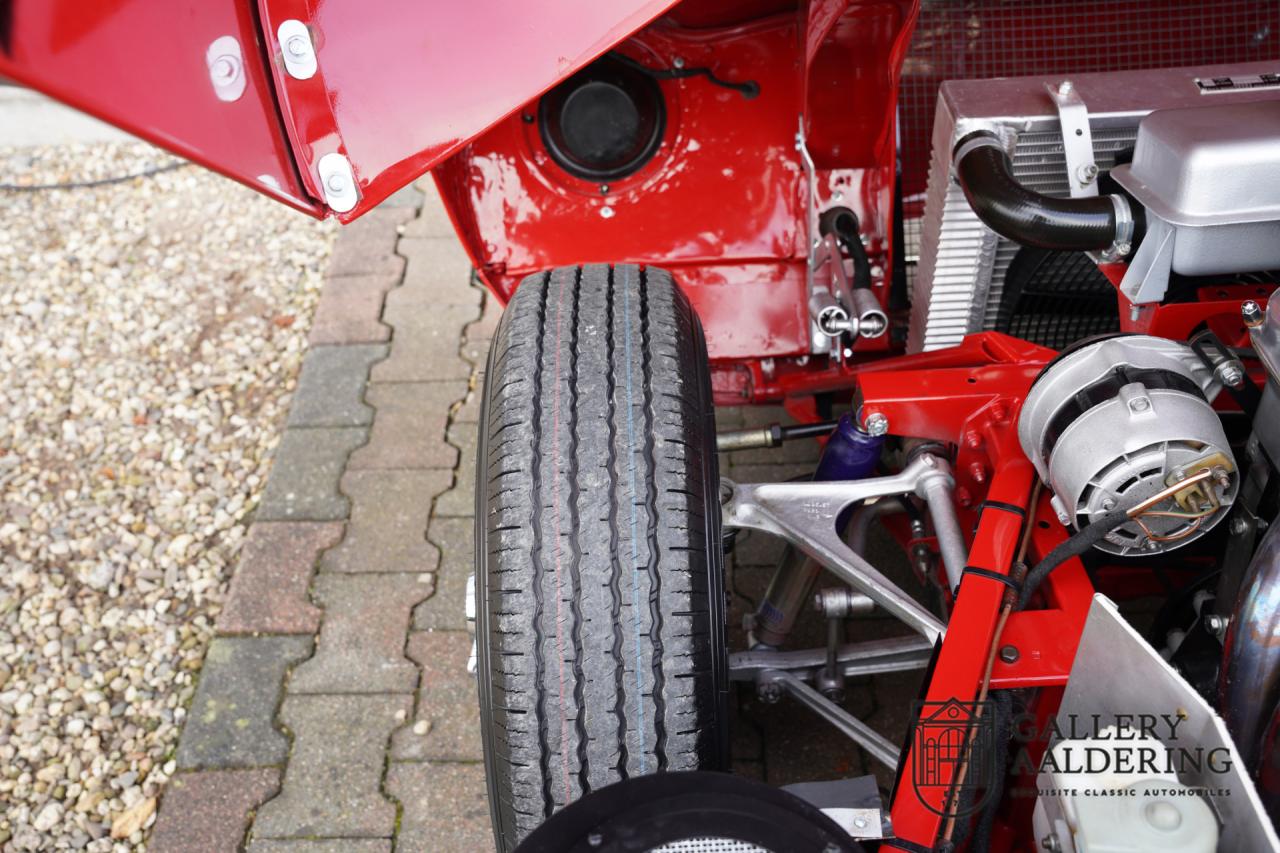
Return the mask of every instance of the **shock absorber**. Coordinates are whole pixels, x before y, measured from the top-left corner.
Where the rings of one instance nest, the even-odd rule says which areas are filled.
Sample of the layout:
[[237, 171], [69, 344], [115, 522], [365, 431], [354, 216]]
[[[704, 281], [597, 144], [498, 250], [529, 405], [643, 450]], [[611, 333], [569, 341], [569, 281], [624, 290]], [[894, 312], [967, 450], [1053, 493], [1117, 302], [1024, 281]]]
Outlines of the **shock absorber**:
[[[801, 610], [811, 599], [812, 589], [823, 567], [790, 546], [785, 552], [755, 615], [754, 634], [758, 645], [779, 646], [790, 633]], [[874, 474], [886, 436], [862, 430], [852, 412], [841, 417], [824, 450], [814, 474], [814, 481], [856, 480]], [[842, 517], [831, 521], [843, 528], [846, 520]]]

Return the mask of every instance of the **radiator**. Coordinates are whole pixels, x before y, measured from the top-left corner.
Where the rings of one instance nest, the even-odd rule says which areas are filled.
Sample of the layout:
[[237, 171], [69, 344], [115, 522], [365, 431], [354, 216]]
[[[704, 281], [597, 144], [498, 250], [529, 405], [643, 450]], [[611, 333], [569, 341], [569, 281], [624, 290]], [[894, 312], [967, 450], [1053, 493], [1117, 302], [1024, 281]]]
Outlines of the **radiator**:
[[[1059, 85], [1066, 77], [1028, 77], [948, 82], [941, 85], [933, 128], [931, 161], [920, 238], [918, 267], [912, 287], [908, 352], [931, 350], [958, 344], [966, 334], [994, 328], [1007, 269], [1019, 247], [986, 228], [973, 213], [952, 174], [950, 154], [957, 140], [976, 129], [995, 129], [1013, 139], [1012, 159], [1015, 176], [1027, 187], [1048, 195], [1069, 196], [1068, 181], [1057, 109], [1046, 87]], [[1196, 106], [1211, 98], [1213, 103], [1277, 98], [1275, 89], [1257, 88], [1203, 94], [1196, 81], [1223, 78], [1241, 79], [1280, 72], [1280, 62], [1256, 62], [1193, 68], [1109, 72], [1076, 75], [1069, 78], [1088, 109], [1095, 162], [1104, 175], [1115, 164], [1117, 155], [1132, 148], [1140, 119], [1154, 109]]]

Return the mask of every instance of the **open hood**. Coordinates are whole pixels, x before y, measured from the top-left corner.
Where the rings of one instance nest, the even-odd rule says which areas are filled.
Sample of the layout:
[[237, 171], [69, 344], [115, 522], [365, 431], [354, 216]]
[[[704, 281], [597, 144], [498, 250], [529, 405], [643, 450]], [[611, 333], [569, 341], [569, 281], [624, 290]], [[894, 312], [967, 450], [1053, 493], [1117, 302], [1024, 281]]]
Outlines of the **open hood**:
[[426, 4], [412, 0], [0, 0], [0, 73], [313, 214], [336, 213], [344, 222], [355, 218], [425, 172], [491, 126], [662, 14], [674, 0], [560, 0], [548, 4], [495, 0]]

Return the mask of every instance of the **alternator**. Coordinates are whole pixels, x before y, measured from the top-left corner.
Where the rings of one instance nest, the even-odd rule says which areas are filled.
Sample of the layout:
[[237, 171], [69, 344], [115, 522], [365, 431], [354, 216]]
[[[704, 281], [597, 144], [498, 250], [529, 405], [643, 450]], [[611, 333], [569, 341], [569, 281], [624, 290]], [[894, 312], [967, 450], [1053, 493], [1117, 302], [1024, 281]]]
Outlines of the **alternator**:
[[1237, 468], [1220, 419], [1209, 403], [1222, 387], [1189, 346], [1161, 338], [1130, 334], [1084, 343], [1050, 363], [1035, 381], [1019, 416], [1019, 436], [1022, 447], [1054, 494], [1053, 506], [1063, 524], [1080, 529], [1118, 507], [1130, 511], [1131, 519], [1112, 532], [1096, 547], [1117, 555], [1163, 552], [1187, 543], [1204, 534], [1224, 517], [1239, 488]]

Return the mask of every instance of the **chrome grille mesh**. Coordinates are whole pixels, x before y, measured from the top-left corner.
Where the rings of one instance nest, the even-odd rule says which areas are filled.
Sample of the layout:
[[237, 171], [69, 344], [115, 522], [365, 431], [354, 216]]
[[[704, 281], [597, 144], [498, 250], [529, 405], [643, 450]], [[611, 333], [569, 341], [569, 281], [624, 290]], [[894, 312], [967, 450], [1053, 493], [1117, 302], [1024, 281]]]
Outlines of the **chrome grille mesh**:
[[750, 843], [732, 839], [706, 837], [681, 840], [665, 844], [658, 848], [654, 848], [650, 853], [772, 853], [766, 849]]

